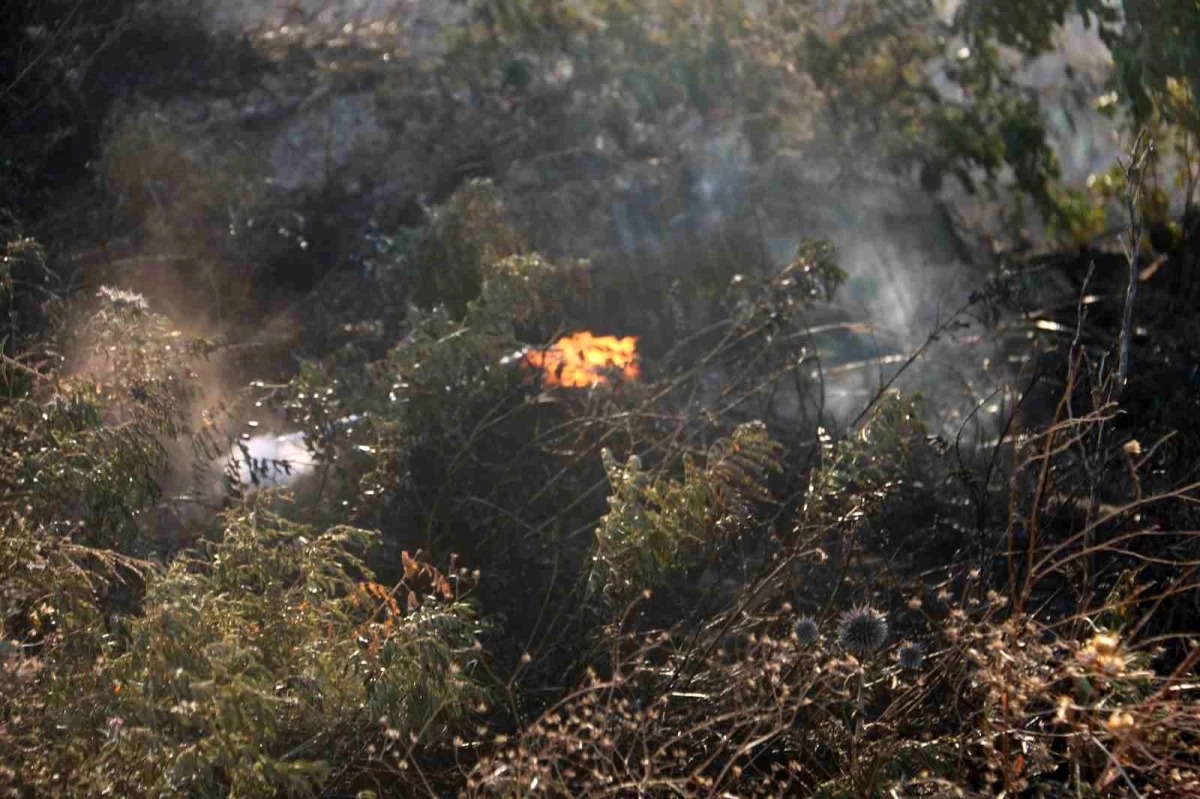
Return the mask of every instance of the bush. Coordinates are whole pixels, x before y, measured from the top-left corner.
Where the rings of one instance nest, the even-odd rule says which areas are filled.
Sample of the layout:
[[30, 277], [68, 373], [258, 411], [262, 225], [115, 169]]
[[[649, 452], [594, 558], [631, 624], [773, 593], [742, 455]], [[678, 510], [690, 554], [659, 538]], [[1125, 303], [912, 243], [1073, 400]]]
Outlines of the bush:
[[753, 505], [771, 498], [764, 480], [778, 468], [778, 445], [771, 441], [762, 423], [739, 425], [729, 438], [717, 440], [708, 451], [703, 467], [686, 458], [682, 482], [665, 475], [646, 474], [637, 455], [631, 455], [622, 467], [607, 448], [601, 452], [610, 484], [609, 509], [597, 528], [592, 579], [595, 590], [619, 604], [660, 583], [667, 574], [706, 554], [713, 555], [721, 543], [740, 537], [754, 521]]
[[[817, 195], [813, 164], [917, 178], [932, 192], [946, 175], [989, 191], [1015, 186], [1084, 246], [1106, 225], [1107, 204], [1127, 199], [1130, 227], [1150, 226], [1150, 246], [1187, 247], [1187, 225], [1174, 225], [1169, 193], [1143, 166], [1096, 178], [1085, 192], [1060, 187], [1036, 98], [1012, 77], [1012, 57], [1045, 53], [1070, 9], [1091, 10], [1123, 67], [1118, 82], [1137, 121], [1174, 143], [1188, 197], [1195, 186], [1188, 12], [1167, 7], [1159, 24], [1127, 1], [1125, 25], [1098, 3], [960, 3], [949, 18], [923, 2], [769, 3], [477, 0], [442, 63], [383, 74], [376, 58], [399, 28], [299, 22], [277, 37], [276, 55], [323, 32], [332, 82], [397, 100], [449, 175], [425, 198], [399, 203], [387, 230], [375, 224], [353, 275], [330, 264], [348, 193], [324, 188], [319, 223], [273, 224], [299, 206], [235, 160], [200, 167], [172, 127], [139, 110], [113, 126], [102, 177], [128, 222], [203, 249], [214, 226], [262, 230], [239, 248], [251, 260], [273, 251], [300, 291], [321, 280], [297, 372], [215, 411], [203, 408], [224, 342], [186, 336], [143, 295], [114, 287], [58, 303], [48, 254], [15, 223], [0, 262], [0, 298], [9, 303], [0, 386], [0, 793], [15, 796], [683, 795], [988, 796], [1192, 795], [1200, 790], [1194, 625], [1198, 485], [1184, 477], [1191, 441], [1168, 430], [1195, 402], [1150, 402], [1082, 322], [1066, 348], [1037, 337], [1026, 390], [942, 419], [943, 399], [900, 390], [937, 339], [964, 327], [962, 314], [943, 320], [911, 358], [861, 346], [851, 367], [879, 366], [878, 389], [843, 422], [825, 406], [827, 339], [872, 334], [828, 308], [846, 277], [832, 245], [807, 239], [779, 266], [764, 240], [808, 233], [793, 221], [763, 230], [764, 198], [790, 195], [782, 218]], [[218, 423], [274, 402], [300, 430], [316, 468], [288, 491], [234, 483], [215, 497], [213, 461], [251, 449]], [[0, 99], [37, 104], [29, 89], [70, 68], [55, 48], [93, 42], [67, 30]], [[1186, 345], [1138, 341], [1139, 357], [1184, 388], [1194, 381]], [[183, 541], [169, 488], [186, 469], [187, 449], [209, 493], [185, 497], [202, 521]], [[563, 380], [566, 356], [613, 332], [623, 350], [586, 380]], [[301, 229], [330, 235], [296, 270]], [[1038, 420], [1036, 385], [1050, 374], [1060, 381]], [[0, 35], [0, 67], [31, 36]], [[988, 306], [1009, 295], [991, 284], [964, 307]], [[1142, 283], [1135, 244], [1121, 265]], [[562, 253], [600, 254], [599, 269]], [[145, 25], [150, 6], [118, 21]], [[1136, 55], [1161, 40], [1163, 58]]]
[[[321, 533], [274, 515], [259, 501], [233, 505], [223, 516], [220, 533], [194, 551], [167, 551], [169, 564], [155, 558], [153, 517], [169, 441], [187, 434], [195, 383], [192, 361], [210, 352], [213, 344], [187, 340], [151, 311], [140, 295], [104, 288], [98, 310], [80, 320], [66, 369], [6, 360], [7, 399], [2, 408], [6, 491], [0, 554], [0, 595], [4, 645], [0, 743], [0, 784], [15, 795], [44, 795], [68, 788], [72, 795], [269, 795], [278, 791], [310, 794], [334, 778], [351, 782], [385, 761], [391, 769], [418, 749], [443, 744], [483, 696], [472, 676], [477, 622], [457, 589], [458, 574], [445, 579], [427, 566], [407, 563], [394, 589], [378, 585], [362, 557], [373, 536], [365, 531], [340, 526]], [[331, 764], [358, 763], [349, 775]]]

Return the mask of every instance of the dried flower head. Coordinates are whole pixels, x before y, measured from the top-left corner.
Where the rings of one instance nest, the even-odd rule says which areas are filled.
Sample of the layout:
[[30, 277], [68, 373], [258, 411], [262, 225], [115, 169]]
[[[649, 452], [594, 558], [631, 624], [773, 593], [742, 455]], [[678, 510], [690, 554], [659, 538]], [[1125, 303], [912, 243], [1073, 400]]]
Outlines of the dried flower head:
[[1134, 717], [1128, 711], [1114, 710], [1104, 724], [1110, 733], [1118, 736], [1133, 730], [1136, 725]]
[[855, 654], [864, 654], [881, 648], [886, 641], [888, 630], [886, 618], [882, 613], [868, 606], [861, 606], [849, 610], [841, 616], [838, 629], [838, 638], [842, 647]]
[[899, 649], [898, 656], [899, 665], [903, 669], [913, 671], [921, 669], [924, 661], [924, 651], [919, 645], [913, 644], [905, 644]]
[[794, 629], [797, 641], [802, 645], [807, 645], [816, 641], [819, 636], [819, 628], [817, 622], [810, 616], [805, 615], [800, 617], [795, 624]]
[[1059, 695], [1056, 701], [1056, 707], [1055, 720], [1059, 723], [1066, 724], [1070, 722], [1072, 718], [1074, 709], [1074, 704], [1070, 696], [1066, 695]]
[[1108, 633], [1098, 633], [1079, 651], [1076, 657], [1080, 663], [1091, 668], [1097, 673], [1113, 677], [1118, 676], [1126, 670], [1126, 658], [1120, 651], [1120, 638], [1114, 634]]

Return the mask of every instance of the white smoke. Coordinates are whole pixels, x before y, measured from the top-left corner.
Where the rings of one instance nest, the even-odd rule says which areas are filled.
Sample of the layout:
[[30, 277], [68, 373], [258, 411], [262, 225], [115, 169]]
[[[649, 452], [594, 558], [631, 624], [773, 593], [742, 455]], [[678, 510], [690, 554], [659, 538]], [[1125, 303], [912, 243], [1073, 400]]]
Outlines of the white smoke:
[[280, 435], [264, 434], [248, 437], [231, 455], [230, 464], [243, 488], [247, 490], [271, 487], [287, 487], [312, 474], [316, 465], [305, 444], [303, 433], [294, 432]]

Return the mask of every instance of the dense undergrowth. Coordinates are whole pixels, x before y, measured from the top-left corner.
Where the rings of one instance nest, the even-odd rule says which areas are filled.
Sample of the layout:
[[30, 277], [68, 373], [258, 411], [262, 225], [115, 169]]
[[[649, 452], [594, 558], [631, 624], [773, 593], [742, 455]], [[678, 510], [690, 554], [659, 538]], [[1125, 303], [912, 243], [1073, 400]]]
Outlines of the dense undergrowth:
[[[100, 181], [56, 188], [47, 173], [57, 127], [71, 112], [70, 54], [146, 40], [146, 9], [103, 3], [79, 25], [34, 6], [1, 44], [4, 107], [26, 135], [4, 142], [6, 219], [0, 294], [7, 305], [0, 387], [0, 795], [39, 796], [1186, 796], [1200, 794], [1198, 583], [1195, 278], [1195, 11], [1182, 2], [1149, 19], [1144, 4], [964, 3], [951, 21], [923, 3], [854, 3], [831, 21], [805, 3], [583, 2], [473, 1], [438, 67], [360, 76], [386, 104], [419, 99], [429, 113], [396, 124], [428, 147], [437, 177], [411, 216], [381, 207], [345, 269], [306, 254], [304, 279], [265, 291], [299, 235], [275, 220], [304, 216], [235, 155], [206, 168], [142, 102], [169, 83], [132, 93], [93, 167]], [[1057, 250], [1023, 260], [1008, 252], [917, 350], [880, 378], [847, 419], [825, 406], [839, 373], [814, 335], [848, 277], [830, 243], [803, 235], [781, 265], [763, 253], [761, 206], [816, 179], [788, 172], [797, 156], [939, 188], [944, 178], [1033, 201]], [[1092, 11], [1118, 66], [1114, 85], [1139, 136], [1125, 160], [1084, 188], [1062, 187], [1034, 94], [1012, 79], [1012, 58], [1052, 49], [1047, 33], [1075, 7]], [[1085, 264], [1068, 324], [1044, 324], [1018, 367], [956, 418], [945, 381], [907, 382], [939, 352], [955, 352], [1041, 301], [1039, 274]], [[155, 242], [201, 242], [166, 285], [188, 284], [181, 319], [162, 312], [169, 293], [139, 292], [109, 258], [101, 279], [54, 241], [52, 200], [101, 208], [79, 222], [87, 234], [140, 236], [152, 261]], [[213, 385], [246, 369], [240, 322], [283, 294], [307, 325], [289, 340], [294, 370], [222, 395]], [[637, 372], [600, 371], [590, 387], [563, 385], [546, 354], [560, 335], [582, 328], [640, 336]], [[300, 25], [232, 47], [259, 68], [329, 56]], [[254, 457], [242, 425], [273, 414], [303, 434], [306, 464]], [[1119, 302], [1084, 302], [1089, 292], [1112, 293], [1132, 274], [1140, 331]], [[1111, 223], [1124, 250], [1101, 248]]]

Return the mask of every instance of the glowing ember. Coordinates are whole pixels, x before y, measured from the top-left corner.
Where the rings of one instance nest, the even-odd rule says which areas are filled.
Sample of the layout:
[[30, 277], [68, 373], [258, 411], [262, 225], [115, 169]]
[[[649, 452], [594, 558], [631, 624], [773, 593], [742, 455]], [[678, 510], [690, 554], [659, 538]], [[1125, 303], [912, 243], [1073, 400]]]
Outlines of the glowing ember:
[[588, 387], [610, 383], [615, 376], [632, 381], [640, 376], [636, 350], [637, 338], [632, 336], [619, 338], [611, 336], [595, 336], [586, 330], [562, 338], [545, 351], [527, 351], [524, 356], [526, 362], [542, 371], [548, 383], [567, 387]]

